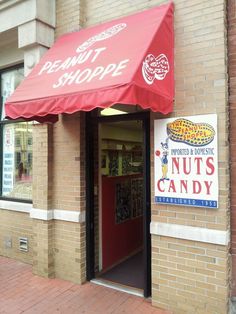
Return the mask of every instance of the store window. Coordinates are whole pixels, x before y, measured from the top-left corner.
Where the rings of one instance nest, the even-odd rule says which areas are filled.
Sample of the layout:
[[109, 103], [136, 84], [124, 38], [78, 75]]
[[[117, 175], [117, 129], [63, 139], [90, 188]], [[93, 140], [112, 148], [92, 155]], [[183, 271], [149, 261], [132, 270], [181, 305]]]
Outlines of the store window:
[[22, 66], [12, 69], [8, 69], [0, 72], [1, 96], [1, 114], [0, 129], [2, 141], [0, 150], [1, 154], [0, 158], [1, 162], [0, 167], [1, 177], [0, 184], [1, 182], [0, 192], [1, 198], [6, 198], [26, 200], [32, 200], [32, 147], [33, 143], [32, 138], [32, 124], [27, 122], [15, 121], [10, 121], [5, 118], [4, 104], [6, 100], [13, 92], [19, 84], [24, 79], [24, 70]]

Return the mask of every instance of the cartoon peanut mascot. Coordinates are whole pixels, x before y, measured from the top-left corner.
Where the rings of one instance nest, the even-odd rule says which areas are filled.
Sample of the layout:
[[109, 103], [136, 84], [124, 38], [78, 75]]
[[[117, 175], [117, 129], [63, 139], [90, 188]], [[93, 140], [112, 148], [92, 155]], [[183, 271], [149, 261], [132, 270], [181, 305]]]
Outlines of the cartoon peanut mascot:
[[165, 180], [169, 180], [168, 175], [167, 177], [168, 171], [168, 157], [167, 159], [168, 153], [168, 140], [169, 138], [167, 136], [165, 143], [161, 142], [162, 152], [162, 157], [161, 155], [160, 157], [161, 153], [158, 149], [156, 152], [156, 157], [157, 155], [160, 159], [161, 160], [162, 176], [161, 180], [163, 181]]

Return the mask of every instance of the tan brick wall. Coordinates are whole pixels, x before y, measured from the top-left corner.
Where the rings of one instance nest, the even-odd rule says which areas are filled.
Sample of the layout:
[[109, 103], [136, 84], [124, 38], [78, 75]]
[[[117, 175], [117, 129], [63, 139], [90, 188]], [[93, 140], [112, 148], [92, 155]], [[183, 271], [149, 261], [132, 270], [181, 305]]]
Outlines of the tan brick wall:
[[[42, 210], [50, 210], [55, 209], [59, 210], [80, 211], [85, 211], [85, 180], [84, 139], [84, 114], [76, 114], [72, 115], [61, 115], [58, 122], [53, 125], [34, 125], [34, 156], [33, 171], [34, 175], [33, 198], [33, 207]], [[33, 219], [34, 258], [33, 267], [34, 273], [47, 277], [58, 277], [80, 283], [85, 280], [85, 228], [84, 223], [77, 223], [53, 220], [45, 221], [38, 219]]]
[[87, 0], [86, 3], [86, 16], [84, 26], [89, 26], [97, 24], [117, 18], [125, 16], [151, 7], [156, 6], [163, 3], [167, 3], [169, 1], [157, 0], [136, 0], [132, 1], [122, 0], [117, 1], [101, 0], [92, 1], [94, 0]]
[[[83, 114], [81, 120], [79, 114], [67, 115], [60, 116], [59, 121], [54, 125], [36, 125], [34, 128], [34, 172], [33, 203], [34, 207], [43, 210], [50, 210], [54, 209], [76, 211], [81, 211], [85, 210], [85, 178], [84, 155], [84, 135]], [[85, 277], [85, 240], [82, 236], [83, 232], [83, 226], [78, 223], [69, 223], [69, 228], [67, 222], [45, 221], [38, 219], [33, 219], [34, 249], [34, 272], [41, 275], [51, 277], [55, 276], [79, 282], [83, 281]], [[67, 244], [68, 248], [65, 255], [64, 240]], [[77, 273], [72, 271], [72, 269], [76, 269]], [[71, 227], [71, 233], [68, 232]]]
[[[33, 207], [40, 210], [48, 210], [52, 209], [52, 173], [53, 151], [53, 129], [52, 125], [44, 124], [36, 124], [33, 128]], [[37, 219], [32, 219], [33, 233], [33, 240], [34, 244], [33, 249], [34, 252], [33, 257], [33, 273], [46, 277], [54, 277], [53, 252], [52, 239], [52, 231], [53, 221], [45, 221]]]
[[52, 204], [52, 161], [53, 156], [52, 147], [52, 125], [42, 124], [37, 124], [33, 126], [33, 189], [32, 193], [33, 203], [34, 208], [44, 209], [46, 210], [51, 208]]
[[[174, 112], [167, 117], [215, 113], [218, 117], [218, 143], [219, 175], [219, 209], [212, 209], [152, 204], [152, 221], [221, 230], [229, 230], [230, 219], [229, 212], [229, 154], [228, 131], [227, 80], [226, 47], [225, 16], [225, 5], [223, 0], [188, 2], [179, 0], [175, 2], [175, 72], [176, 92]], [[153, 273], [152, 277], [153, 289], [152, 301], [154, 305], [170, 309], [177, 313], [227, 313], [229, 293], [229, 248], [225, 246], [205, 244], [193, 241], [178, 240], [174, 238], [152, 235], [153, 253], [152, 259]], [[151, 146], [152, 200], [154, 200], [154, 180], [153, 119], [167, 118], [159, 114], [152, 114], [151, 131]], [[161, 255], [157, 255], [159, 251], [163, 251]]]
[[72, 281], [73, 282], [81, 284], [86, 280], [85, 250], [86, 245], [85, 232], [85, 223], [80, 224], [76, 223], [61, 221], [54, 221], [53, 231], [54, 263], [55, 275], [56, 277]]
[[44, 221], [37, 219], [33, 219], [33, 248], [33, 273], [44, 277], [53, 278], [55, 274], [54, 270], [53, 249], [53, 227], [54, 221]]
[[[153, 148], [154, 136], [153, 119], [172, 117], [212, 113], [216, 113], [218, 117], [218, 148], [219, 170], [219, 208], [216, 210], [208, 210], [204, 208], [196, 208], [176, 206], [163, 206], [152, 204], [152, 220], [161, 222], [187, 225], [222, 230], [227, 230], [229, 227], [229, 162], [228, 123], [227, 90], [227, 71], [225, 59], [226, 57], [224, 21], [225, 10], [224, 5], [224, 1], [218, 0], [213, 2], [197, 1], [196, 5], [192, 5], [192, 2], [187, 3], [180, 0], [175, 2], [175, 70], [176, 94], [174, 108], [174, 112], [168, 116], [164, 116], [159, 114], [152, 114], [151, 129], [151, 140], [152, 148], [151, 157], [152, 175], [154, 170], [154, 153]], [[152, 196], [154, 196], [154, 177], [152, 177]], [[212, 23], [217, 26], [208, 26]], [[211, 19], [213, 15], [216, 19]]]
[[79, 121], [83, 121], [77, 113], [73, 115], [65, 115], [61, 117], [59, 122], [54, 125], [53, 136], [53, 208], [67, 210], [78, 210], [80, 211], [85, 210], [85, 186], [84, 147], [83, 149], [84, 143], [80, 140], [84, 141], [84, 126]]
[[[4, 210], [0, 209], [0, 255], [16, 259], [29, 264], [32, 264], [33, 248], [32, 225], [32, 221], [29, 217], [29, 213], [19, 213], [12, 211]], [[28, 238], [28, 244], [29, 248], [28, 252], [24, 252], [19, 250], [19, 237], [23, 237]], [[5, 239], [11, 239], [12, 247], [10, 248], [5, 247]]]
[[231, 237], [232, 267], [232, 296], [236, 298], [236, 187], [235, 183], [236, 169], [236, 151], [235, 147], [236, 141], [235, 139], [236, 129], [235, 119], [236, 115], [236, 86], [235, 82], [236, 76], [236, 46], [235, 42], [236, 30], [236, 4], [234, 0], [228, 0], [228, 23], [229, 21], [228, 30], [228, 51], [229, 73], [229, 95], [230, 117], [230, 153], [231, 165], [230, 169], [231, 179]]
[[167, 237], [154, 236], [152, 242], [152, 258], [153, 262], [152, 267], [153, 278], [152, 303], [157, 306], [173, 310], [175, 314], [195, 313], [202, 314], [214, 314], [219, 313], [224, 314], [228, 313], [228, 274], [226, 270], [228, 267], [228, 247], [221, 246], [171, 238]]
[[[79, 114], [67, 115], [60, 116], [60, 120], [54, 125], [53, 134], [53, 208], [64, 210], [77, 211], [85, 211], [85, 156], [84, 113]], [[63, 221], [55, 221], [53, 227], [53, 240], [54, 262], [55, 276], [75, 282], [80, 283], [84, 281], [86, 276], [85, 261], [86, 251], [85, 240], [85, 223], [75, 223]]]
[[86, 0], [56, 0], [56, 25], [55, 36], [56, 38], [61, 35], [65, 33], [74, 31], [78, 31], [80, 28], [84, 23], [84, 18], [85, 16], [84, 11], [86, 7]]

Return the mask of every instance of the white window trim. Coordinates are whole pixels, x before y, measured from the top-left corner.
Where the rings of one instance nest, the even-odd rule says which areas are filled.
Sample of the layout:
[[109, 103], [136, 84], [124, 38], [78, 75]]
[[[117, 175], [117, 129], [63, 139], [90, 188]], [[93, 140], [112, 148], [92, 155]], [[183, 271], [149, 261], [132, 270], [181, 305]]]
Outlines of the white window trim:
[[64, 221], [81, 223], [85, 222], [85, 211], [73, 211], [57, 209], [44, 210], [42, 209], [33, 208], [33, 204], [29, 203], [17, 202], [12, 201], [0, 200], [0, 210], [8, 210], [16, 212], [28, 213], [31, 219], [36, 219], [48, 221], [51, 220], [59, 220]]
[[16, 202], [12, 201], [0, 200], [0, 209], [14, 211], [19, 212], [30, 213], [30, 212], [32, 209], [32, 204], [30, 203]]

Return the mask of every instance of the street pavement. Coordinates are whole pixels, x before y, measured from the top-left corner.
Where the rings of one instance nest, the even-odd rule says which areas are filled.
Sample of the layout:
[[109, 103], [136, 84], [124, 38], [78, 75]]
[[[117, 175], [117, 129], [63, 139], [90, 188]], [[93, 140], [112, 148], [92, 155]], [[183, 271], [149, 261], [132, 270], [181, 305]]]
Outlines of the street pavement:
[[80, 314], [84, 313], [89, 314], [118, 314], [122, 313], [133, 314], [168, 314], [168, 312], [153, 307], [150, 300], [128, 294], [88, 282], [82, 285], [78, 285], [61, 279], [49, 279], [40, 277], [32, 274], [32, 266], [4, 257], [0, 257], [0, 314], [18, 314], [22, 313], [27, 314], [39, 313], [46, 314]]

